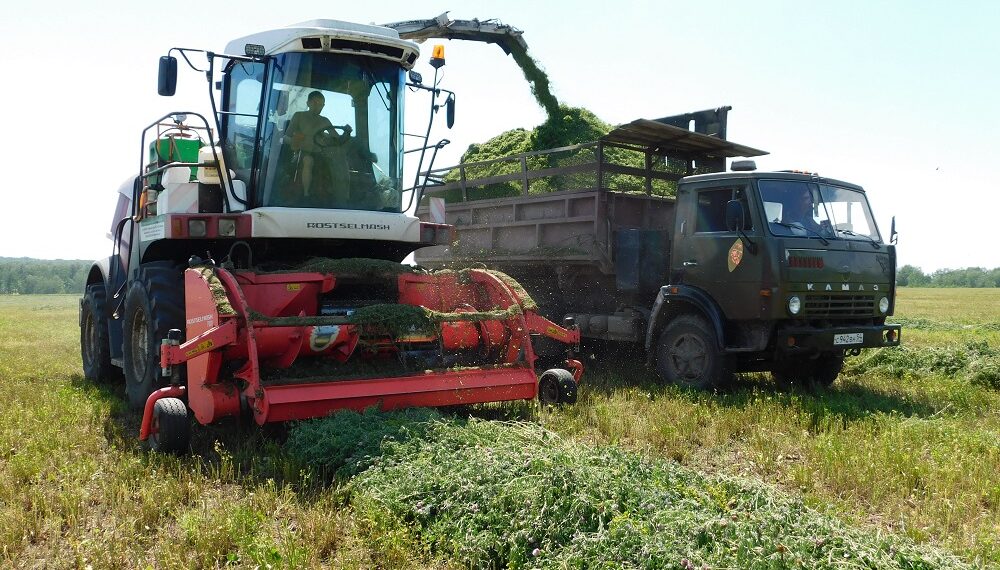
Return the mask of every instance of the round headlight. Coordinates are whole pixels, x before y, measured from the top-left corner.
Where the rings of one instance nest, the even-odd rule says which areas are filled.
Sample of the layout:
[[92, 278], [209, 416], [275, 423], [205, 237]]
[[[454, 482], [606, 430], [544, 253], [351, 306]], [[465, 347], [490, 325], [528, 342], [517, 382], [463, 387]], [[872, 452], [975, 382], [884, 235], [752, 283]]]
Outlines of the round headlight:
[[788, 301], [788, 308], [789, 312], [793, 315], [799, 314], [801, 307], [801, 302], [800, 298], [796, 296], [791, 296]]
[[889, 301], [887, 297], [882, 297], [879, 301], [879, 309], [882, 314], [888, 313], [889, 305]]

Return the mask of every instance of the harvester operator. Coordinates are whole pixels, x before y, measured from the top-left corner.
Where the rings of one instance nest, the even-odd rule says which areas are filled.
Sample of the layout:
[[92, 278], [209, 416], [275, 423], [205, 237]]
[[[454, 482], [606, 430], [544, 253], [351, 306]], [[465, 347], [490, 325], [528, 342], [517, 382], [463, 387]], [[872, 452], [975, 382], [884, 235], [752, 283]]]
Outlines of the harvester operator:
[[[311, 91], [307, 98], [307, 110], [296, 112], [292, 117], [284, 138], [291, 143], [293, 150], [298, 151], [298, 171], [301, 175], [301, 181], [304, 195], [308, 197], [312, 185], [314, 168], [317, 158], [328, 147], [317, 144], [317, 135], [325, 131], [330, 133], [334, 133], [334, 127], [328, 118], [320, 114], [325, 106], [325, 96], [319, 91]], [[349, 137], [351, 130], [350, 126], [336, 127], [344, 131], [343, 138]]]

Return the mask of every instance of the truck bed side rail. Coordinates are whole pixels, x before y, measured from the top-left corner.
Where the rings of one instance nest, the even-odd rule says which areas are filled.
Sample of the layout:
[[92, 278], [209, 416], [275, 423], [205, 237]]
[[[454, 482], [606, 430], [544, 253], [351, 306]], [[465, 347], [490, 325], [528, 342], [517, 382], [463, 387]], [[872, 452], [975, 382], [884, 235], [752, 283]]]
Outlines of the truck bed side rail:
[[424, 174], [432, 181], [425, 193], [429, 196], [443, 197], [450, 202], [544, 194], [549, 192], [599, 189], [666, 197], [674, 195], [677, 181], [684, 176], [693, 173], [686, 162], [658, 156], [652, 150], [625, 144], [599, 141], [514, 155], [491, 160], [465, 163], [456, 166], [431, 170]]

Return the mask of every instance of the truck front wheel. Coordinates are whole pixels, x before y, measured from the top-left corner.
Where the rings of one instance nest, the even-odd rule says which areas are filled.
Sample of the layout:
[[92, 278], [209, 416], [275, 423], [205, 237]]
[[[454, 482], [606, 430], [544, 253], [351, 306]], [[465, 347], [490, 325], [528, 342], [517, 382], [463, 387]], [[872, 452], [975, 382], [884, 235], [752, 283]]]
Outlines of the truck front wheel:
[[656, 366], [658, 374], [662, 379], [679, 385], [701, 389], [709, 389], [718, 385], [725, 372], [724, 355], [718, 350], [718, 345], [709, 325], [700, 317], [693, 315], [682, 315], [669, 322], [659, 337], [656, 353]]

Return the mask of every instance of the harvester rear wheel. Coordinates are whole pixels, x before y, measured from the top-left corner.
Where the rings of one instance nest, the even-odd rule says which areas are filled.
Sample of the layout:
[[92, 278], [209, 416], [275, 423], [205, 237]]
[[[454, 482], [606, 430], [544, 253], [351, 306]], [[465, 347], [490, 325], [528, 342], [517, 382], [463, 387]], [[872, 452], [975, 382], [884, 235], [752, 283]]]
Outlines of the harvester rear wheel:
[[184, 330], [183, 326], [184, 304], [181, 272], [172, 263], [156, 262], [141, 265], [137, 278], [129, 288], [126, 299], [123, 325], [124, 339], [123, 361], [129, 407], [135, 410], [142, 410], [150, 394], [156, 389], [164, 386], [167, 382], [161, 375], [159, 360], [159, 347], [161, 339], [166, 338], [168, 331], [173, 328]]
[[106, 291], [103, 283], [87, 285], [81, 307], [81, 354], [84, 374], [87, 379], [106, 382], [121, 379], [121, 370], [111, 364], [108, 324], [108, 320], [105, 313], [106, 299]]
[[151, 428], [148, 443], [150, 450], [165, 453], [183, 453], [187, 451], [190, 440], [190, 422], [188, 417], [187, 408], [182, 400], [175, 398], [162, 398], [154, 404]]

